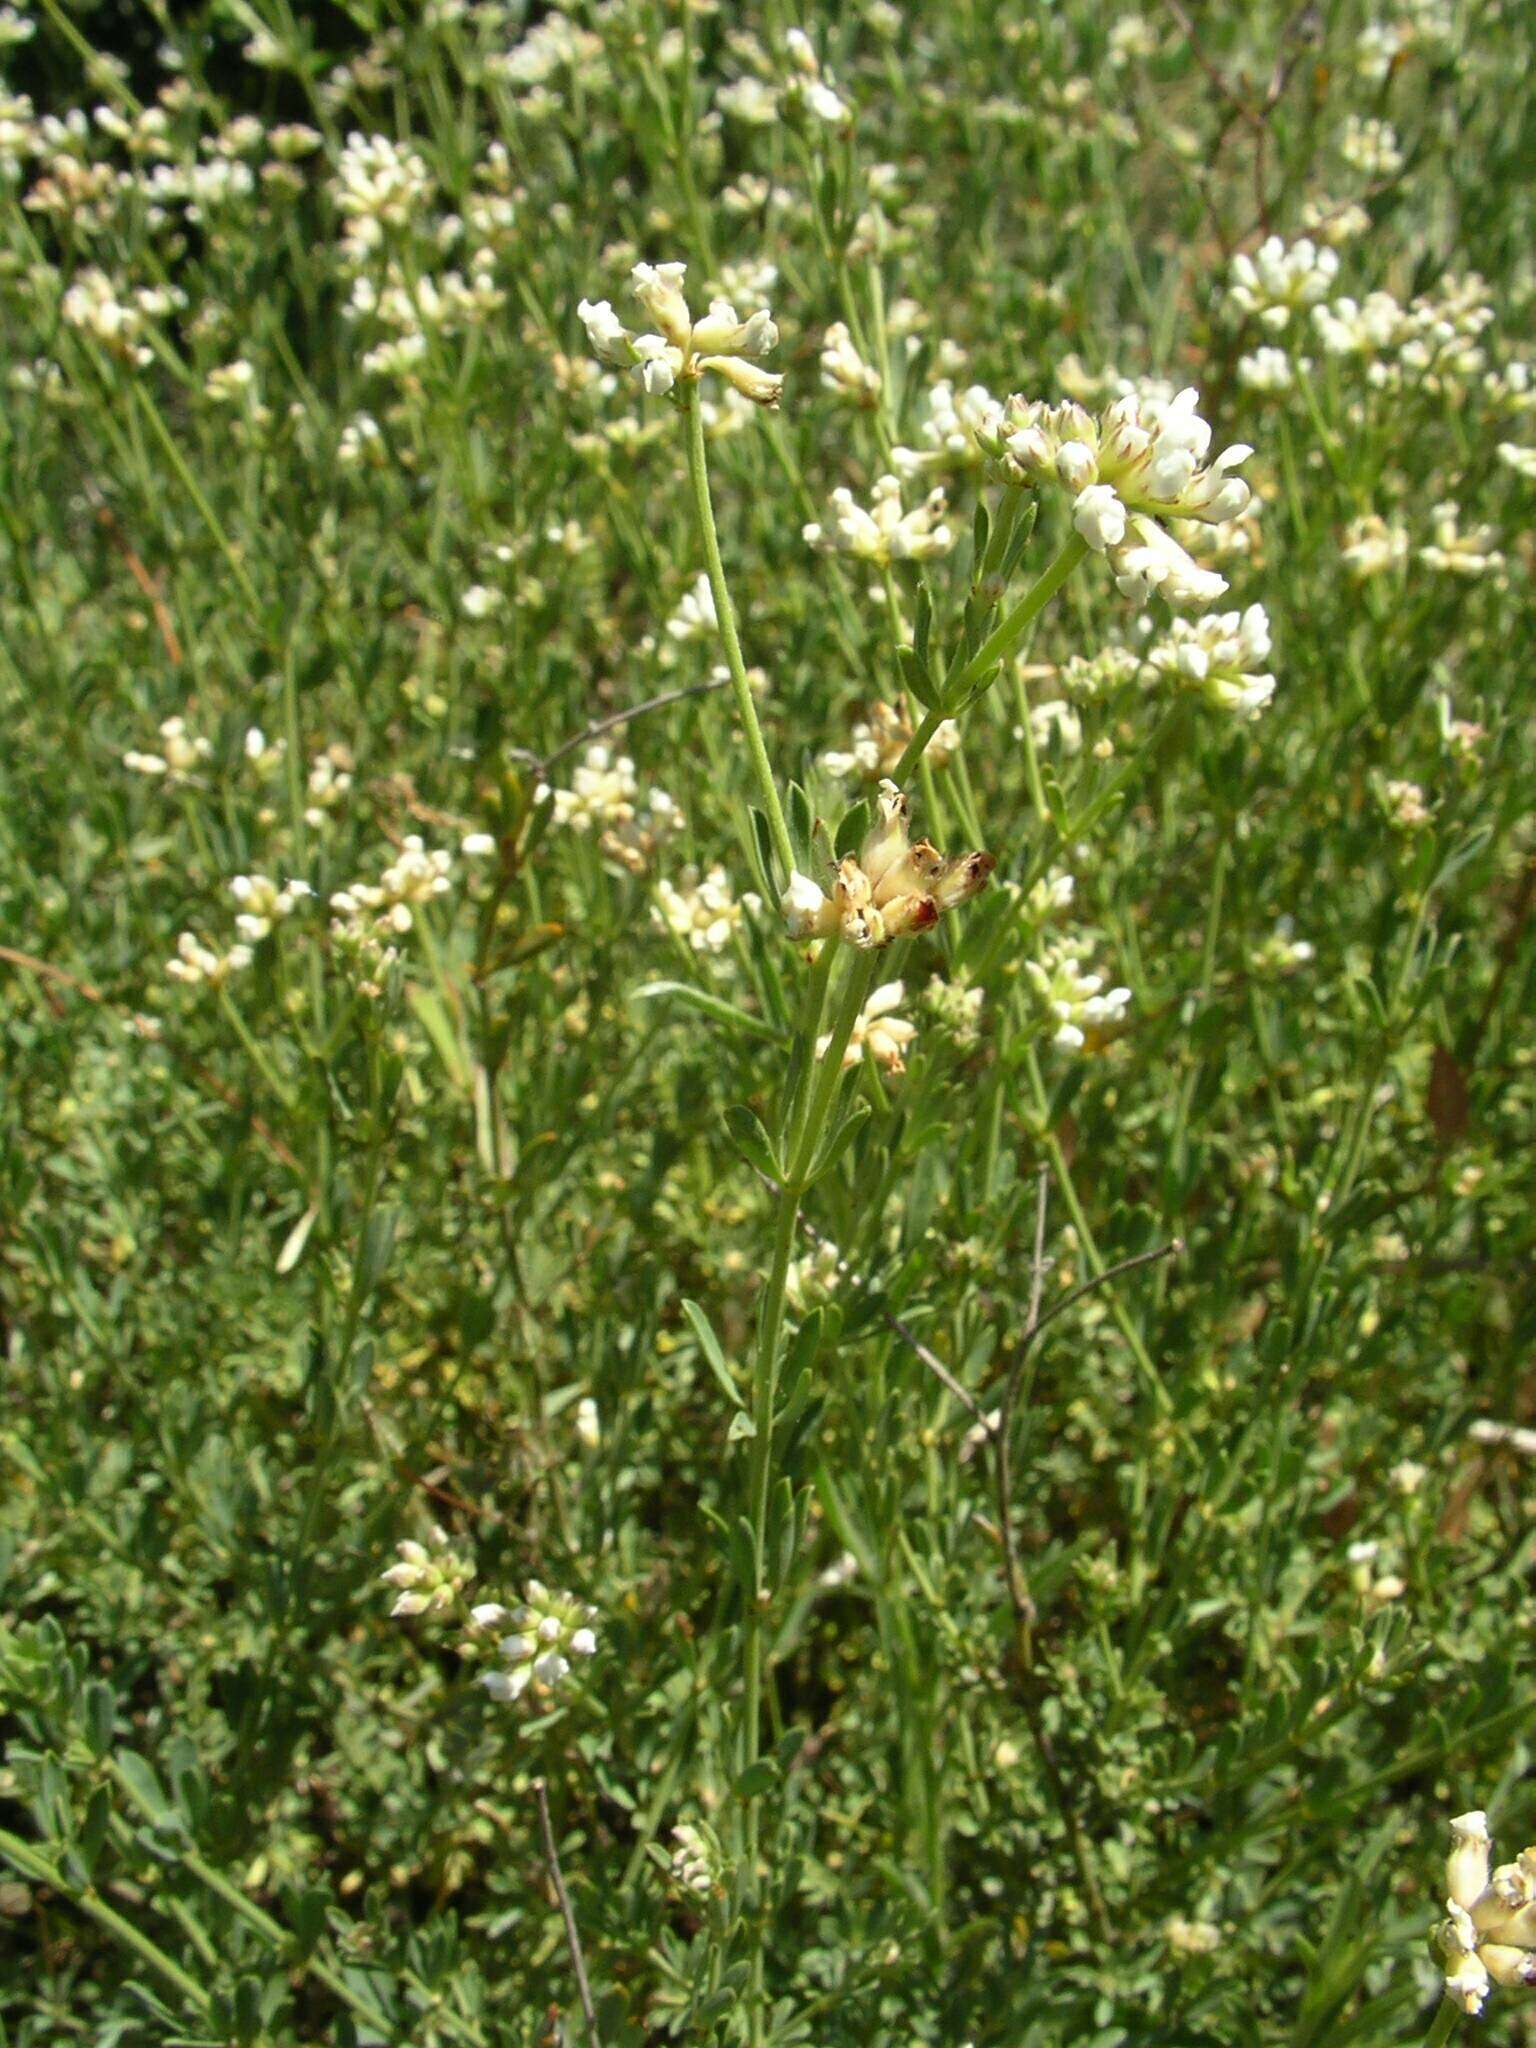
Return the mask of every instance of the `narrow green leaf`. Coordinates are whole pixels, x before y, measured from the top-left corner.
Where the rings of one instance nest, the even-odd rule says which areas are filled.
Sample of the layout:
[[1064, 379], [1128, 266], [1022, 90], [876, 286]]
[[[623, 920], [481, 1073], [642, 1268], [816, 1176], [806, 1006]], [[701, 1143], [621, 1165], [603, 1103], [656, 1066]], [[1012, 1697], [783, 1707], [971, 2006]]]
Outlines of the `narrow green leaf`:
[[693, 1300], [685, 1298], [681, 1304], [682, 1310], [692, 1329], [703, 1357], [734, 1408], [741, 1406], [742, 1395], [704, 1310]]
[[643, 984], [631, 992], [635, 1000], [652, 1000], [664, 998], [707, 1017], [712, 1021], [775, 1043], [780, 1035], [771, 1024], [713, 993], [682, 982], [663, 980]]
[[725, 1113], [725, 1122], [731, 1139], [748, 1163], [777, 1183], [783, 1181], [783, 1173], [770, 1138], [761, 1121], [748, 1106], [739, 1104], [731, 1106]]

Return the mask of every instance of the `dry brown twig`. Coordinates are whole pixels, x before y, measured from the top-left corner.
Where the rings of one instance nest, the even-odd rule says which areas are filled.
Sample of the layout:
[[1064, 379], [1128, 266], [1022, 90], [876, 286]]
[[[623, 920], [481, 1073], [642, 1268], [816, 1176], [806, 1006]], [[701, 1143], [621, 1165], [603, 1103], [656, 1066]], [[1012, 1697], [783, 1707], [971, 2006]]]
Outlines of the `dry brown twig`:
[[532, 1781], [537, 1804], [545, 1862], [564, 1923], [567, 1944], [589, 2041], [598, 2048], [599, 2038], [595, 2011], [575, 1915], [563, 1877], [551, 1820], [545, 1779], [539, 1777]]

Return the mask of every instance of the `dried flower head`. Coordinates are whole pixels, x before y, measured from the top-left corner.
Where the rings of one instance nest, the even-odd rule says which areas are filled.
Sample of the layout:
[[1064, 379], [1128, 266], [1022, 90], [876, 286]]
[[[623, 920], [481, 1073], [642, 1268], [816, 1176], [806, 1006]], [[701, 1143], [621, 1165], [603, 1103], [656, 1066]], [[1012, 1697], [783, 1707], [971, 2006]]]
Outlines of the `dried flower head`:
[[811, 879], [795, 872], [780, 902], [792, 938], [839, 937], [861, 949], [881, 948], [896, 938], [930, 928], [944, 912], [957, 907], [984, 888], [996, 864], [994, 855], [980, 851], [946, 859], [927, 841], [911, 842], [908, 833], [909, 802], [891, 780], [879, 784], [878, 817], [856, 856], [845, 857], [837, 866], [830, 896]]

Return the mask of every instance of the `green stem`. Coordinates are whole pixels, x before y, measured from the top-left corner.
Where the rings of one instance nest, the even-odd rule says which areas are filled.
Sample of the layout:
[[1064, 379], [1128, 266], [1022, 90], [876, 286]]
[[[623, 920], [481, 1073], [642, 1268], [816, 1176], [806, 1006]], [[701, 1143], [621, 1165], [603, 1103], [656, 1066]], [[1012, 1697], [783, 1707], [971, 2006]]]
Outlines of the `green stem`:
[[198, 2012], [206, 2016], [209, 2011], [209, 1993], [148, 1937], [104, 1901], [92, 1886], [76, 1887], [27, 1843], [5, 1830], [0, 1830], [0, 1852], [25, 1876], [70, 1898], [77, 1906], [168, 1983]]
[[955, 698], [989, 673], [991, 669], [1016, 650], [1047, 603], [1067, 581], [1089, 551], [1087, 543], [1074, 531], [1035, 583], [948, 685], [948, 694]]
[[[1031, 1046], [1026, 1056], [1026, 1067], [1041, 1124], [1041, 1140], [1050, 1163], [1052, 1175], [1067, 1207], [1089, 1273], [1098, 1277], [1106, 1268], [1091, 1232], [1074, 1185], [1059, 1139], [1048, 1124], [1049, 1106], [1037, 1058]], [[1112, 1288], [1108, 1295], [1112, 1314], [1158, 1407], [1165, 1416], [1173, 1412], [1173, 1402], [1135, 1324]]]
[[[787, 1275], [797, 1238], [801, 1198], [838, 1093], [843, 1056], [872, 981], [879, 957], [872, 953], [854, 960], [847, 972], [825, 1053], [813, 1066], [813, 1078], [793, 1136], [785, 1180], [778, 1192], [770, 1268], [761, 1309], [752, 1387], [752, 1436], [748, 1484], [755, 1585], [746, 1616], [738, 1764], [743, 1773], [760, 1758], [765, 1635], [772, 1594], [764, 1582], [768, 1517], [773, 1477], [773, 1430]], [[761, 2048], [765, 2018], [765, 1949], [761, 1919], [754, 1927], [749, 2010], [752, 2048]], [[749, 1875], [756, 1876], [761, 1840], [760, 1795], [745, 1797], [742, 1821], [744, 1856]], [[817, 967], [806, 1022], [808, 1057], [814, 1053], [827, 977], [822, 958]]]
[[769, 761], [738, 638], [735, 616], [720, 553], [709, 485], [703, 422], [696, 381], [684, 385], [682, 405], [687, 424], [688, 466], [696, 519], [736, 706], [777, 857], [783, 867], [782, 883], [795, 871], [796, 862], [774, 775]]
[[262, 604], [239, 556], [202, 489], [187, 464], [159, 409], [140, 383], [131, 386], [138, 396], [143, 410], [184, 488], [224, 556], [234, 579], [251, 611], [252, 620], [260, 636], [262, 628]]
[[297, 1116], [297, 1105], [293, 1093], [249, 1028], [225, 987], [220, 987], [218, 997], [221, 1008], [233, 1027], [252, 1063], [290, 1116]]
[[1441, 1999], [1422, 2048], [1442, 2048], [1442, 2044], [1448, 2041], [1459, 2025], [1461, 2012], [1449, 1996]]

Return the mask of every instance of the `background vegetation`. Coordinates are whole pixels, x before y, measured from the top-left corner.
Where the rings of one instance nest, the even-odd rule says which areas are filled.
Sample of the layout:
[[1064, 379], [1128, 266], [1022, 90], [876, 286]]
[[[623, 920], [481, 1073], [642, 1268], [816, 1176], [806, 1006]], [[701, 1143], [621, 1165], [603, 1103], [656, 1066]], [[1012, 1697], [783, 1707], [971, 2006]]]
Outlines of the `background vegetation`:
[[[1472, 0], [1206, 7], [780, 5], [246, 4], [106, 10], [49, 0], [0, 10], [0, 703], [0, 1331], [1, 2031], [12, 2043], [537, 2043], [585, 2036], [533, 1782], [546, 1793], [603, 2042], [1388, 2044], [1427, 2026], [1444, 1815], [1486, 1805], [1511, 1847], [1529, 1825], [1533, 1198], [1532, 498], [1530, 10]], [[921, 830], [999, 855], [992, 888], [883, 964], [916, 1031], [899, 1074], [865, 1057], [847, 1085], [869, 1113], [807, 1198], [791, 1298], [763, 1760], [740, 1779], [742, 1402], [770, 1223], [743, 1105], [771, 1123], [804, 976], [747, 810], [755, 794], [706, 610], [680, 422], [590, 355], [577, 301], [613, 297], [642, 257], [777, 317], [780, 411], [714, 402], [708, 451], [723, 552], [774, 762], [835, 834], [862, 791], [822, 758], [914, 680], [897, 653], [922, 617], [946, 647], [965, 629], [976, 510], [1003, 487], [925, 436], [935, 381], [1051, 399], [1198, 384], [1218, 443], [1251, 442], [1258, 517], [1225, 539], [1229, 603], [1268, 609], [1274, 701], [1252, 722], [1148, 678], [1139, 655], [1169, 629], [1090, 560], [913, 791]], [[533, 1708], [488, 1697], [443, 1621], [392, 1619], [380, 1572], [437, 1524], [487, 1600], [539, 1579], [591, 1606], [597, 1652]], [[902, 446], [949, 486], [953, 552], [885, 575], [802, 539], [838, 485], [864, 504]], [[1307, 304], [1267, 321], [1230, 266], [1275, 233], [1329, 306], [1387, 291], [1398, 306], [1335, 353]], [[1076, 1048], [1058, 1044], [1027, 966], [1064, 930], [1129, 1002]], [[305, 883], [242, 965], [167, 977], [182, 932], [227, 957], [241, 876]], [[406, 861], [392, 962], [331, 899]], [[634, 762], [632, 816], [566, 801], [594, 743]], [[868, 404], [818, 362], [836, 321], [880, 385]], [[714, 1830], [702, 1890], [669, 1861], [678, 1823]], [[1006, 1533], [988, 1420], [1013, 1383]], [[675, 908], [688, 869], [722, 868], [715, 911]], [[807, 103], [797, 20], [843, 113]], [[1178, 1245], [1033, 1325], [1106, 1266]], [[1047, 493], [1028, 574], [1068, 530]], [[1519, 1997], [1500, 1992], [1484, 2024], [1519, 2036]]]

